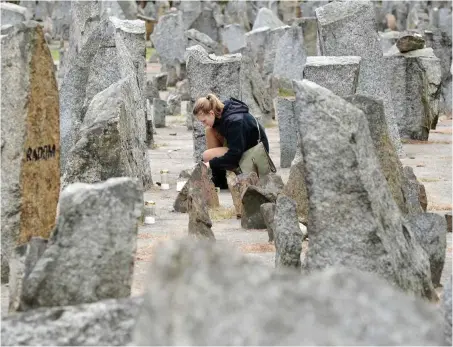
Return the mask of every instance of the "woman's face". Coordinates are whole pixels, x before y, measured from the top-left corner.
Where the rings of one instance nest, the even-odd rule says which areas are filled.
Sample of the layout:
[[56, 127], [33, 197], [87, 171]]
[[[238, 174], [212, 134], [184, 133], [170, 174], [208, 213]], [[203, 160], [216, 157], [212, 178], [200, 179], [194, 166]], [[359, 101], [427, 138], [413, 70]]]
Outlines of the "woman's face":
[[203, 113], [201, 112], [197, 114], [197, 119], [206, 127], [213, 127], [215, 119], [215, 115], [213, 111], [209, 111], [209, 113]]

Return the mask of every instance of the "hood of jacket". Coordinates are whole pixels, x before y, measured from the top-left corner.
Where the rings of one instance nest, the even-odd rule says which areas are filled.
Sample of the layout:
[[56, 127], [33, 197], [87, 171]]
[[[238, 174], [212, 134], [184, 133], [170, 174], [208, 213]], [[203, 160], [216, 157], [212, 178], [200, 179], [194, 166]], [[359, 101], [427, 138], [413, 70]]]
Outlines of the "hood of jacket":
[[234, 98], [230, 98], [224, 102], [224, 108], [222, 113], [222, 117], [227, 117], [230, 115], [238, 113], [248, 113], [249, 109], [247, 105], [241, 101]]

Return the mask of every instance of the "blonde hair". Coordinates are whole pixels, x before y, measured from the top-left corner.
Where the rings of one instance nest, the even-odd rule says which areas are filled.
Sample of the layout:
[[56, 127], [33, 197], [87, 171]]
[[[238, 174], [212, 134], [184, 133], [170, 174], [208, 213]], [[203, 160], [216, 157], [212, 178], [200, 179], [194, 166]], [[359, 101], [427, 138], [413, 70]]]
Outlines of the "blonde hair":
[[220, 101], [218, 97], [213, 94], [209, 93], [206, 97], [199, 97], [195, 103], [193, 110], [193, 114], [196, 116], [201, 112], [205, 113], [206, 114], [213, 110], [214, 113], [216, 118], [220, 118], [222, 112], [224, 108], [224, 104]]

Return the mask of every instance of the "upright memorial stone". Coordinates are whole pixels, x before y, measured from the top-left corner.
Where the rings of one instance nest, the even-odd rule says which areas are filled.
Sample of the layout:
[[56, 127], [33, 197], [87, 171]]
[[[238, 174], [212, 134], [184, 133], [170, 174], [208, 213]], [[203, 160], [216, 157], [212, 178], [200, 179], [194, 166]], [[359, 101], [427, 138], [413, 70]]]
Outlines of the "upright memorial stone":
[[1, 170], [1, 235], [2, 275], [8, 272], [8, 261], [14, 247], [26, 243], [34, 236], [48, 237], [55, 224], [55, 218], [60, 186], [60, 147], [59, 124], [59, 98], [52, 57], [45, 41], [43, 31], [37, 22], [26, 22], [5, 28], [1, 32], [1, 67], [2, 92], [1, 109], [1, 159], [3, 164]]

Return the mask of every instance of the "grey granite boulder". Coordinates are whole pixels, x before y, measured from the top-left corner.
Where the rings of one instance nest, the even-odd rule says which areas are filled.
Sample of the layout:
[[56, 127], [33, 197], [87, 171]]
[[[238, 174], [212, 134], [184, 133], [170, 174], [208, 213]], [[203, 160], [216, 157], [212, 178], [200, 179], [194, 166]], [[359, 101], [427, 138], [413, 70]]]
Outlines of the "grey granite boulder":
[[404, 189], [403, 187], [405, 180], [403, 168], [389, 135], [384, 110], [383, 102], [367, 96], [357, 94], [344, 99], [363, 111], [367, 119], [371, 137], [379, 163], [382, 172], [387, 182], [393, 198], [403, 215], [407, 214], [408, 210], [406, 203], [407, 199], [404, 194]]
[[297, 148], [297, 122], [294, 109], [294, 99], [279, 97], [274, 100], [276, 116], [278, 122], [280, 141], [280, 168], [287, 168], [291, 166], [291, 163], [295, 156]]
[[202, 46], [209, 54], [222, 54], [218, 43], [204, 33], [192, 28], [193, 29], [186, 30], [184, 34], [187, 40], [187, 48], [198, 45]]
[[235, 53], [239, 51], [246, 46], [245, 35], [245, 30], [238, 24], [231, 24], [226, 26], [221, 30], [222, 43], [227, 49], [229, 53]]
[[296, 93], [296, 102], [301, 111], [299, 117], [299, 125], [305, 177], [309, 199], [308, 232], [310, 239], [305, 265], [307, 270], [312, 271], [340, 264], [349, 267], [374, 273], [405, 291], [430, 300], [436, 300], [437, 296], [432, 283], [428, 257], [419, 244], [409, 224], [405, 221], [396, 204], [380, 167], [371, 138], [368, 122], [363, 112], [326, 89], [306, 80], [292, 82]]
[[275, 264], [275, 268], [287, 267], [301, 270], [301, 256], [303, 235], [300, 229], [296, 209], [296, 202], [287, 196], [281, 195], [277, 198], [276, 205], [276, 210], [274, 219], [275, 227], [274, 233], [275, 235], [275, 249], [276, 247]]
[[18, 24], [24, 21], [31, 19], [32, 15], [27, 9], [26, 7], [21, 6], [11, 3], [5, 2], [1, 2], [0, 5], [1, 25], [13, 25]]
[[389, 85], [386, 74], [387, 70], [375, 25], [375, 12], [371, 1], [335, 1], [316, 9], [316, 16], [318, 20], [318, 29], [321, 55], [332, 56], [361, 56], [360, 71], [357, 92], [368, 96], [381, 98], [384, 103], [386, 119], [392, 141], [398, 154], [402, 156], [403, 152], [398, 130]]
[[195, 187], [192, 186], [189, 190], [187, 198], [187, 208], [189, 216], [189, 220], [188, 229], [189, 236], [199, 239], [206, 239], [215, 240], [215, 237], [212, 231], [212, 222], [209, 215], [209, 207], [207, 202], [204, 198], [203, 193], [201, 188]]
[[143, 304], [143, 297], [135, 297], [131, 298], [103, 300], [95, 303], [47, 308], [42, 308], [2, 318], [1, 337], [1, 345], [8, 346], [28, 345], [33, 346], [48, 346], [52, 345], [59, 346], [101, 346], [105, 345], [114, 346], [124, 346], [131, 343], [133, 330], [136, 323], [136, 319]]
[[158, 54], [161, 63], [172, 65], [185, 62], [184, 53], [185, 55], [186, 44], [187, 40], [184, 34], [184, 26], [182, 13], [181, 11], [177, 11], [166, 14], [160, 17], [158, 22], [153, 31], [151, 38]]
[[434, 286], [439, 286], [444, 265], [447, 243], [446, 237], [447, 233], [447, 225], [444, 217], [438, 214], [432, 213], [421, 213], [408, 216], [408, 221], [418, 241], [429, 257], [432, 281]]
[[271, 202], [276, 203], [277, 195], [271, 192], [267, 192], [266, 190], [251, 185], [246, 187], [242, 194], [242, 206], [241, 223], [241, 227], [247, 229], [266, 229], [266, 224], [261, 213], [261, 209], [260, 208], [262, 204]]
[[298, 80], [303, 78], [303, 73], [307, 58], [307, 54], [304, 47], [303, 40], [304, 40], [301, 28], [298, 26], [292, 26], [285, 31], [285, 32], [279, 40], [276, 48], [275, 59], [273, 69], [273, 76], [281, 80], [287, 80], [290, 87], [290, 81], [294, 79]]
[[404, 195], [406, 202], [407, 209], [409, 214], [417, 214], [426, 211], [426, 204], [423, 210], [421, 192], [425, 190], [423, 184], [420, 183], [415, 175], [412, 167], [406, 166], [403, 167], [404, 177], [404, 183], [403, 185]]
[[59, 203], [59, 215], [56, 228], [52, 235], [47, 248], [23, 283], [22, 294], [23, 309], [69, 305], [95, 302], [104, 299], [129, 297], [131, 290], [138, 221], [143, 209], [143, 193], [139, 187], [138, 182], [129, 178], [113, 178], [104, 182], [92, 185], [81, 183], [76, 183], [69, 186], [62, 192]]
[[441, 69], [440, 60], [435, 56], [431, 47], [426, 49], [418, 50], [405, 53], [390, 53], [386, 54], [386, 59], [388, 66], [388, 77], [391, 82], [390, 88], [394, 105], [396, 111], [398, 128], [401, 137], [419, 140], [428, 140], [430, 129], [435, 129], [439, 115], [439, 104], [441, 92]]
[[252, 30], [254, 30], [260, 28], [267, 27], [271, 29], [274, 29], [285, 25], [269, 8], [263, 7], [258, 12], [255, 20], [253, 26]]
[[359, 76], [361, 58], [354, 56], [340, 56], [336, 57], [330, 56], [311, 56], [307, 57], [305, 68], [303, 72], [303, 78], [311, 81], [321, 86], [330, 90], [339, 96], [344, 97], [354, 95], [357, 91]]
[[443, 341], [442, 318], [436, 307], [412, 296], [405, 295], [375, 275], [351, 269], [334, 268], [305, 276], [298, 276], [286, 269], [276, 271], [250, 259], [223, 244], [206, 241], [191, 242], [179, 240], [169, 242], [159, 248], [149, 271], [146, 294], [133, 336], [134, 345], [310, 345], [399, 345], [403, 344], [428, 345], [440, 345]]

